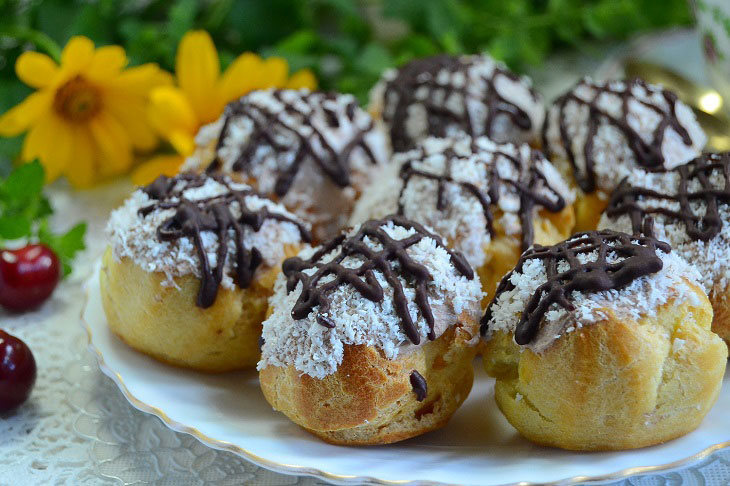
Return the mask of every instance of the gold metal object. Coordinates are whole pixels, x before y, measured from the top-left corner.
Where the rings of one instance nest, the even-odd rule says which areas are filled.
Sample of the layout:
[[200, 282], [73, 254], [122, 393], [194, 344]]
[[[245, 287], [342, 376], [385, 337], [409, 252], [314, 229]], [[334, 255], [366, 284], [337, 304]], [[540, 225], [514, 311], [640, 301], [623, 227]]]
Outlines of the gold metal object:
[[707, 149], [714, 151], [730, 151], [730, 119], [726, 113], [727, 108], [725, 106], [730, 100], [724, 100], [716, 90], [693, 82], [666, 67], [656, 64], [635, 59], [627, 59], [624, 64], [626, 77], [639, 77], [650, 83], [662, 85], [668, 89], [677, 93], [679, 99], [692, 108], [700, 124], [708, 136]]

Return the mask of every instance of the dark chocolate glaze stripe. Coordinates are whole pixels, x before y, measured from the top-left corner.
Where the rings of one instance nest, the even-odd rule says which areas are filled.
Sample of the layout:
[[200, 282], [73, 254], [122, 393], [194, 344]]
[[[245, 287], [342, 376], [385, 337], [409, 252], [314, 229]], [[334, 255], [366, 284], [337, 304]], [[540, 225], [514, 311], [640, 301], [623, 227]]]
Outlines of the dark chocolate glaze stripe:
[[[174, 209], [175, 213], [157, 228], [157, 238], [161, 241], [172, 241], [183, 238], [190, 238], [196, 249], [200, 267], [201, 283], [196, 303], [199, 307], [207, 308], [214, 304], [223, 274], [229, 248], [230, 230], [234, 235], [233, 240], [236, 248], [234, 282], [241, 288], [246, 288], [250, 285], [255, 271], [262, 261], [260, 252], [257, 248], [246, 249], [243, 243], [246, 231], [258, 231], [266, 220], [273, 220], [292, 223], [297, 227], [303, 240], [310, 241], [309, 231], [299, 222], [285, 215], [269, 211], [265, 206], [254, 211], [246, 205], [246, 197], [255, 194], [251, 189], [242, 190], [233, 189], [224, 177], [212, 176], [216, 181], [229, 189], [226, 193], [205, 199], [192, 201], [184, 198], [182, 194], [185, 190], [203, 186], [209, 176], [186, 173], [170, 178], [161, 176], [142, 190], [156, 202], [139, 210], [139, 215], [143, 218], [154, 211]], [[216, 266], [212, 268], [202, 240], [202, 232], [215, 232], [218, 241], [216, 259]], [[240, 217], [235, 217], [231, 210], [233, 203], [237, 203], [241, 213]]]
[[[284, 106], [283, 112], [273, 112], [267, 107], [254, 104], [248, 97], [244, 97], [227, 105], [224, 112], [224, 122], [216, 146], [216, 157], [206, 170], [210, 172], [218, 171], [222, 164], [218, 156], [219, 150], [223, 145], [228, 134], [229, 125], [232, 119], [245, 116], [253, 122], [254, 128], [249, 138], [241, 148], [241, 153], [231, 168], [237, 172], [248, 172], [251, 165], [256, 163], [256, 152], [262, 147], [268, 146], [275, 152], [286, 152], [292, 150], [291, 146], [282, 144], [277, 133], [283, 131], [293, 134], [299, 141], [294, 158], [286, 168], [280, 169], [276, 179], [274, 191], [277, 196], [282, 197], [288, 193], [302, 164], [310, 158], [332, 181], [341, 187], [350, 185], [350, 157], [356, 148], [360, 147], [373, 164], [378, 163], [372, 151], [365, 141], [365, 137], [374, 127], [372, 120], [365, 129], [358, 129], [348, 144], [339, 151], [334, 148], [322, 131], [312, 123], [312, 113], [307, 113], [285, 100], [283, 94], [286, 90], [274, 90], [271, 95]], [[319, 104], [328, 101], [338, 102], [338, 94], [313, 92], [299, 95], [305, 102], [315, 98]], [[328, 127], [339, 128], [339, 121], [335, 113], [322, 107]], [[348, 120], [354, 124], [355, 115], [358, 108], [357, 104], [354, 100], [347, 103], [344, 112]], [[290, 120], [283, 119], [281, 114], [285, 114], [311, 129], [311, 134], [307, 136], [303, 135]]]
[[[305, 318], [315, 307], [320, 306], [315, 319], [323, 326], [333, 329], [334, 323], [329, 314], [330, 306], [329, 293], [340, 286], [349, 284], [366, 299], [376, 302], [383, 301], [384, 291], [373, 272], [379, 271], [393, 290], [394, 306], [404, 332], [413, 344], [420, 344], [420, 334], [408, 310], [408, 300], [404, 292], [399, 276], [415, 287], [415, 303], [429, 326], [428, 339], [435, 340], [434, 319], [428, 298], [427, 285], [433, 278], [427, 268], [412, 259], [406, 250], [425, 238], [431, 238], [450, 255], [450, 259], [457, 271], [470, 280], [475, 276], [464, 256], [446, 247], [440, 237], [426, 230], [423, 226], [397, 215], [392, 215], [380, 220], [370, 220], [362, 224], [359, 230], [351, 237], [340, 235], [324, 245], [307, 260], [297, 257], [286, 259], [283, 264], [283, 271], [287, 279], [287, 291], [291, 292], [302, 282], [302, 290], [292, 310], [292, 317], [297, 320]], [[401, 227], [415, 230], [414, 234], [402, 240], [392, 239], [381, 226], [390, 222]], [[357, 268], [349, 268], [341, 264], [348, 257], [360, 257], [365, 261]], [[364, 242], [365, 238], [378, 242], [382, 248], [377, 251]], [[339, 248], [339, 253], [325, 264], [321, 262], [322, 258]], [[310, 275], [304, 272], [311, 269], [317, 270]], [[331, 281], [324, 278], [332, 276]]]
[[[482, 207], [486, 222], [487, 229], [491, 235], [495, 235], [491, 205], [495, 205], [499, 202], [500, 186], [511, 185], [520, 197], [520, 206], [519, 213], [522, 229], [522, 250], [527, 249], [534, 241], [534, 210], [537, 205], [553, 213], [561, 212], [566, 206], [564, 198], [549, 184], [546, 177], [537, 166], [537, 161], [543, 156], [540, 152], [532, 150], [528, 170], [524, 178], [522, 163], [520, 159], [502, 151], [496, 151], [490, 154], [488, 159], [482, 157], [489, 186], [486, 195], [475, 183], [455, 180], [451, 175], [454, 164], [464, 163], [468, 157], [460, 157], [451, 149], [445, 152], [446, 161], [444, 173], [440, 174], [414, 168], [414, 164], [428, 157], [423, 147], [402, 166], [400, 173], [403, 183], [399, 198], [398, 213], [404, 215], [403, 196], [410, 181], [414, 176], [434, 180], [438, 183], [437, 209], [443, 211], [446, 207], [445, 189], [448, 183], [456, 184], [476, 198]], [[518, 181], [501, 178], [496, 167], [499, 156], [505, 158], [513, 165], [518, 175]], [[486, 153], [472, 141], [471, 153], [480, 156]], [[551, 193], [553, 198], [540, 194], [541, 188]]]
[[[720, 233], [724, 224], [719, 212], [720, 205], [730, 204], [730, 152], [720, 154], [704, 154], [688, 164], [674, 169], [679, 176], [678, 186], [673, 193], [661, 193], [650, 189], [632, 186], [629, 180], [625, 179], [613, 194], [606, 212], [607, 216], [614, 219], [624, 215], [630, 215], [633, 233], [653, 236], [653, 225], [654, 215], [659, 215], [670, 221], [681, 221], [684, 225], [688, 236], [695, 240], [709, 241]], [[718, 187], [711, 182], [711, 176], [715, 170], [724, 176], [724, 184]], [[679, 210], [673, 210], [657, 205], [652, 205], [651, 201], [658, 203], [662, 201], [676, 202], [679, 206]], [[692, 203], [703, 203], [705, 210], [703, 214], [697, 214], [692, 208]], [[689, 186], [694, 180], [702, 188], [691, 193]]]
[[[618, 290], [640, 278], [657, 272], [662, 269], [663, 263], [656, 251], [671, 252], [670, 246], [651, 237], [635, 236], [608, 230], [580, 233], [575, 235], [569, 240], [547, 247], [536, 245], [522, 254], [514, 270], [506, 275], [501, 281], [491, 302], [486, 311], [481, 323], [481, 333], [485, 334], [492, 316], [492, 307], [502, 293], [513, 290], [516, 286], [509, 280], [513, 272], [521, 273], [525, 263], [530, 260], [542, 260], [545, 266], [547, 277], [546, 282], [538, 287], [527, 303], [515, 330], [515, 340], [517, 344], [524, 345], [530, 343], [539, 330], [542, 319], [552, 305], [556, 304], [570, 311], [575, 310], [570, 298], [571, 292], [593, 293], [613, 289]], [[598, 255], [595, 261], [581, 263], [577, 255], [591, 253], [597, 250]], [[607, 255], [610, 251], [619, 257], [619, 261], [607, 263]], [[557, 271], [559, 262], [569, 263], [569, 269], [562, 272]]]
[[425, 379], [417, 370], [413, 370], [410, 375], [410, 382], [414, 392], [416, 396], [417, 401], [421, 402], [426, 398], [427, 394], [427, 383]]
[[[529, 130], [533, 127], [529, 115], [523, 110], [501, 96], [495, 86], [497, 78], [502, 77], [515, 81], [520, 81], [516, 75], [498, 66], [488, 78], [482, 78], [487, 88], [483, 99], [475, 98], [472, 92], [473, 87], [468, 84], [473, 83], [468, 76], [468, 70], [478, 61], [460, 56], [439, 55], [415, 60], [399, 68], [396, 78], [387, 83], [383, 97], [384, 109], [383, 118], [390, 128], [391, 141], [395, 152], [411, 149], [415, 141], [409, 137], [406, 128], [409, 106], [416, 104], [424, 105], [427, 113], [428, 135], [446, 137], [448, 127], [456, 125], [472, 137], [485, 135], [491, 138], [493, 134], [495, 121], [499, 115], [507, 116], [512, 119], [513, 123], [524, 130]], [[473, 100], [485, 106], [484, 133], [478, 133], [473, 120], [474, 114], [469, 112], [467, 100]], [[444, 101], [453, 95], [459, 96], [463, 112], [459, 113], [451, 110], [444, 104], [433, 103], [439, 93]], [[424, 100], [414, 98], [416, 91], [424, 88], [430, 92]], [[441, 71], [449, 72], [449, 79], [445, 85], [436, 78]], [[395, 95], [397, 100], [394, 110], [385, 109]], [[457, 87], [454, 82], [454, 76], [463, 76], [464, 81]], [[537, 100], [537, 94], [531, 90], [533, 99]]]
[[[585, 79], [580, 81], [574, 88], [556, 100], [554, 104], [558, 107], [558, 120], [561, 143], [573, 168], [575, 179], [584, 192], [589, 193], [596, 189], [595, 162], [593, 151], [594, 140], [603, 121], [607, 122], [620, 130], [624, 135], [638, 165], [648, 170], [661, 171], [665, 160], [661, 148], [667, 128], [673, 128], [681, 137], [685, 145], [692, 146], [692, 140], [687, 130], [678, 120], [676, 110], [678, 100], [673, 92], [661, 89], [661, 94], [669, 107], [668, 112], [661, 106], [633, 97], [633, 89], [637, 87], [649, 90], [647, 83], [639, 78], [625, 81], [625, 89], [613, 89], [609, 85], [598, 86]], [[578, 167], [572, 141], [567, 128], [566, 106], [570, 103], [587, 106], [589, 110], [588, 127], [585, 143], [582, 150], [585, 162], [585, 173]], [[629, 100], [634, 100], [661, 116], [661, 120], [653, 132], [651, 142], [647, 143], [628, 122]], [[621, 101], [621, 114], [618, 118], [601, 109], [598, 105], [599, 98], [605, 94], [618, 97]], [[595, 92], [588, 101], [576, 96], [575, 91], [579, 86], [587, 86]], [[548, 148], [547, 131], [550, 124], [550, 115], [543, 128], [543, 145]]]

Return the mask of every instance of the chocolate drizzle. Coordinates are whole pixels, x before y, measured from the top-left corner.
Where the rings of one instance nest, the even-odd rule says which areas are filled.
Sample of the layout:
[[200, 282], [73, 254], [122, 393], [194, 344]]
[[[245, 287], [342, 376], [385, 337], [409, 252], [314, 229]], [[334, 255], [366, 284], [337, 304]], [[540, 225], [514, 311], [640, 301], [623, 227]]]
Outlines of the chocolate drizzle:
[[[451, 262], [460, 274], [471, 280], [474, 276], [473, 271], [462, 254], [447, 249], [440, 237], [430, 232], [420, 225], [400, 216], [393, 215], [381, 220], [370, 220], [362, 224], [357, 232], [351, 237], [342, 234], [324, 245], [307, 260], [297, 257], [286, 259], [283, 264], [283, 271], [287, 279], [287, 292], [294, 291], [298, 283], [302, 282], [302, 290], [292, 310], [292, 317], [297, 320], [305, 318], [315, 307], [319, 306], [315, 321], [324, 327], [332, 328], [336, 325], [329, 315], [330, 306], [329, 293], [341, 285], [350, 285], [365, 298], [374, 302], [384, 300], [384, 291], [373, 272], [378, 271], [392, 288], [395, 312], [400, 319], [402, 329], [410, 341], [416, 345], [420, 343], [419, 331], [408, 310], [408, 301], [399, 276], [415, 288], [415, 303], [428, 325], [428, 340], [435, 340], [434, 319], [429, 301], [427, 287], [433, 277], [425, 266], [413, 260], [407, 253], [407, 249], [425, 238], [430, 238], [450, 255]], [[389, 223], [416, 231], [412, 235], [400, 240], [394, 239], [381, 227]], [[347, 257], [364, 260], [359, 266], [352, 268], [342, 264]], [[339, 248], [339, 253], [324, 264], [321, 259]], [[377, 242], [380, 250], [365, 242], [366, 238], [372, 242]], [[306, 273], [307, 269], [315, 272]]]
[[[626, 138], [627, 145], [633, 153], [637, 164], [647, 170], [660, 171], [664, 169], [665, 158], [662, 152], [662, 146], [666, 131], [671, 128], [678, 133], [685, 145], [692, 146], [693, 142], [687, 130], [679, 121], [676, 111], [678, 101], [675, 93], [650, 85], [638, 78], [621, 83], [624, 88], [616, 87], [616, 82], [610, 82], [604, 85], [597, 85], [585, 79], [580, 81], [575, 87], [555, 101], [554, 105], [558, 107], [558, 120], [561, 143], [573, 168], [576, 181], [584, 192], [589, 193], [596, 189], [595, 160], [593, 152], [594, 139], [597, 135], [599, 127], [605, 122], [619, 129]], [[582, 150], [585, 163], [585, 173], [578, 167], [572, 141], [567, 128], [568, 118], [565, 107], [570, 103], [587, 106], [589, 110], [586, 140]], [[651, 141], [647, 143], [628, 121], [629, 104], [632, 100], [651, 110], [662, 118], [652, 133]], [[621, 117], [616, 117], [599, 107], [599, 99], [606, 94], [619, 98], [621, 105]], [[634, 91], [637, 87], [650, 93], [659, 91], [669, 107], [668, 109], [635, 96]], [[575, 93], [580, 86], [585, 86], [595, 92], [587, 101]], [[543, 128], [543, 145], [547, 148], [547, 133], [550, 117]]]
[[[718, 209], [721, 204], [730, 204], [730, 152], [721, 154], [704, 154], [686, 165], [678, 167], [672, 171], [678, 174], [679, 180], [675, 192], [665, 193], [646, 188], [632, 186], [629, 180], [625, 179], [613, 194], [606, 212], [608, 217], [617, 218], [625, 214], [631, 218], [633, 233], [653, 236], [654, 215], [658, 215], [670, 221], [679, 221], [684, 224], [687, 235], [695, 240], [708, 241], [718, 235], [722, 229], [723, 222]], [[724, 176], [724, 183], [719, 187], [712, 183], [711, 176], [714, 171], [718, 171]], [[705, 212], [693, 210], [693, 203], [704, 203]], [[660, 206], [660, 202], [676, 203], [676, 209]], [[691, 190], [691, 185], [699, 186], [698, 190]], [[651, 205], [652, 200], [657, 204]]]
[[[200, 307], [207, 308], [214, 304], [223, 274], [229, 248], [228, 242], [232, 237], [236, 250], [233, 260], [235, 264], [234, 281], [239, 288], [247, 288], [251, 283], [254, 273], [262, 261], [261, 253], [257, 248], [248, 249], [243, 245], [246, 231], [258, 232], [266, 219], [292, 223], [297, 227], [303, 240], [310, 241], [309, 232], [300, 222], [286, 215], [273, 212], [264, 206], [259, 209], [250, 209], [246, 202], [246, 196], [256, 195], [251, 189], [234, 189], [228, 180], [219, 175], [211, 177], [227, 189], [226, 193], [198, 200], [190, 200], [184, 197], [184, 191], [203, 186], [210, 177], [186, 173], [170, 178], [161, 176], [142, 190], [156, 202], [139, 210], [139, 215], [144, 218], [154, 211], [175, 210], [174, 214], [165, 220], [157, 229], [157, 238], [161, 241], [172, 241], [189, 237], [196, 249], [200, 267], [201, 282], [196, 304]], [[215, 233], [218, 242], [215, 267], [211, 266], [202, 236], [203, 231]], [[235, 216], [232, 211], [234, 203], [239, 207], [240, 216]]]
[[[522, 254], [514, 270], [503, 278], [481, 322], [481, 333], [485, 334], [492, 316], [492, 307], [502, 293], [513, 290], [515, 286], [510, 279], [514, 272], [520, 273], [527, 261], [537, 259], [543, 261], [547, 277], [546, 282], [539, 286], [526, 304], [515, 330], [515, 340], [517, 344], [524, 345], [530, 343], [539, 330], [542, 318], [554, 303], [569, 311], [575, 310], [570, 298], [572, 292], [592, 293], [609, 290], [619, 290], [641, 277], [655, 273], [662, 269], [663, 263], [656, 251], [671, 252], [670, 246], [651, 237], [630, 235], [608, 230], [602, 230], [576, 234], [570, 239], [553, 246], [545, 247], [537, 244]], [[582, 264], [578, 255], [588, 254], [598, 251], [596, 259]], [[610, 262], [606, 259], [609, 253], [615, 254], [619, 260]], [[559, 271], [559, 263], [568, 263], [569, 269]]]
[[[422, 145], [420, 151], [404, 163], [400, 171], [400, 176], [403, 182], [399, 198], [398, 213], [404, 215], [403, 195], [412, 177], [419, 177], [429, 179], [437, 182], [437, 209], [443, 211], [447, 206], [445, 191], [447, 184], [455, 184], [476, 198], [481, 205], [486, 222], [486, 227], [492, 237], [495, 236], [491, 206], [498, 204], [501, 186], [510, 186], [512, 190], [519, 194], [520, 202], [519, 214], [522, 228], [522, 250], [526, 249], [533, 243], [534, 237], [533, 214], [536, 206], [540, 206], [553, 213], [561, 212], [567, 206], [564, 198], [549, 184], [545, 175], [538, 167], [537, 162], [544, 156], [539, 152], [532, 149], [526, 173], [523, 169], [523, 162], [519, 157], [500, 150], [489, 152], [480, 148], [472, 138], [470, 154], [460, 157], [451, 147], [445, 151], [445, 167], [443, 173], [437, 174], [430, 171], [416, 168], [413, 165], [428, 157]], [[475, 153], [484, 164], [488, 189], [486, 193], [473, 182], [456, 180], [452, 175], [453, 165], [461, 163], [466, 163]], [[510, 162], [517, 174], [516, 180], [505, 178], [499, 175], [497, 160], [501, 157]], [[552, 198], [544, 192], [552, 194]]]
[[[532, 121], [526, 112], [502, 96], [496, 88], [496, 80], [501, 77], [516, 82], [521, 82], [515, 74], [495, 64], [494, 69], [490, 75], [481, 79], [487, 87], [482, 98], [476, 98], [474, 90], [475, 80], [470, 79], [469, 72], [476, 63], [486, 62], [477, 56], [467, 57], [444, 55], [414, 60], [399, 69], [395, 78], [387, 83], [383, 97], [384, 109], [383, 118], [390, 128], [391, 139], [394, 151], [399, 152], [412, 148], [415, 142], [408, 134], [407, 127], [410, 106], [417, 104], [423, 105], [427, 113], [428, 135], [442, 137], [447, 136], [448, 128], [456, 126], [472, 137], [485, 135], [493, 139], [495, 121], [499, 115], [508, 116], [516, 126], [525, 131], [532, 129]], [[475, 113], [470, 112], [467, 100], [472, 100], [484, 105], [484, 130], [479, 130], [475, 123]], [[455, 95], [459, 97], [459, 105], [463, 107], [463, 112], [454, 112], [445, 101]], [[390, 101], [395, 95], [397, 99], [394, 109], [388, 108]], [[423, 98], [419, 94], [425, 88], [429, 93]], [[447, 73], [447, 81], [441, 80], [442, 73]], [[537, 94], [532, 91], [533, 97], [537, 102]], [[437, 99], [444, 100], [437, 104]]]
[[417, 370], [413, 370], [410, 375], [410, 382], [414, 392], [416, 396], [417, 401], [421, 402], [426, 398], [427, 394], [427, 383], [425, 379]]
[[[341, 187], [350, 185], [350, 159], [355, 149], [360, 148], [374, 165], [378, 162], [364, 137], [375, 127], [371, 119], [365, 128], [358, 128], [341, 150], [334, 147], [321, 127], [339, 129], [341, 121], [337, 113], [327, 104], [344, 104], [342, 111], [346, 119], [355, 128], [355, 117], [359, 108], [354, 98], [331, 93], [272, 90], [270, 96], [283, 106], [283, 110], [274, 110], [267, 104], [257, 102], [248, 95], [227, 105], [224, 112], [224, 122], [215, 147], [216, 157], [206, 170], [210, 172], [218, 171], [222, 165], [219, 155], [229, 131], [230, 122], [237, 117], [245, 117], [252, 122], [253, 127], [247, 140], [242, 144], [240, 154], [232, 166], [233, 171], [246, 173], [261, 157], [256, 153], [263, 147], [269, 147], [275, 153], [293, 152], [293, 157], [286, 167], [279, 167], [273, 192], [280, 197], [285, 196], [292, 186], [302, 164], [310, 158], [328, 178]], [[294, 145], [286, 139], [282, 139], [283, 134], [292, 135], [299, 141]], [[307, 105], [311, 110], [302, 109]], [[319, 115], [321, 119], [314, 120]]]

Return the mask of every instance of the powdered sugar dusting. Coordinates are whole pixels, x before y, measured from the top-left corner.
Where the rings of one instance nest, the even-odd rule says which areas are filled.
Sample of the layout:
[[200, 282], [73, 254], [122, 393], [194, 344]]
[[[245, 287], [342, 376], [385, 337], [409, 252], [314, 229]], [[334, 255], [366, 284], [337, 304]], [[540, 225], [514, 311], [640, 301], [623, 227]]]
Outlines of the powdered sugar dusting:
[[[336, 327], [329, 329], [316, 322], [318, 305], [304, 319], [292, 320], [291, 311], [302, 290], [301, 282], [290, 294], [286, 289], [286, 280], [283, 274], [278, 277], [270, 304], [273, 312], [263, 325], [263, 337], [262, 358], [258, 365], [259, 370], [271, 365], [282, 367], [292, 365], [301, 372], [316, 378], [322, 378], [335, 372], [342, 361], [345, 345], [367, 345], [381, 349], [388, 359], [394, 359], [412, 345], [401, 328], [401, 322], [394, 307], [393, 291], [381, 272], [375, 271], [375, 277], [384, 289], [383, 301], [373, 302], [364, 297], [348, 284], [343, 284], [327, 294], [331, 304], [328, 316]], [[438, 337], [449, 327], [456, 324], [459, 314], [466, 313], [472, 320], [478, 320], [482, 293], [478, 278], [470, 280], [460, 274], [454, 267], [447, 252], [430, 237], [425, 237], [406, 251], [410, 258], [427, 268], [434, 279], [427, 285], [428, 298], [435, 318], [435, 332]], [[408, 310], [422, 337], [421, 343], [427, 342], [428, 327], [415, 302], [415, 289], [412, 283], [398, 276], [408, 302]], [[393, 239], [404, 239], [415, 232], [389, 222], [381, 226]], [[361, 257], [346, 257], [341, 265], [354, 268], [362, 264]], [[300, 252], [300, 257], [309, 258], [316, 249], [308, 249]], [[365, 237], [364, 242], [373, 249], [378, 249], [378, 243]], [[321, 262], [327, 262], [336, 255], [336, 250], [322, 258]], [[400, 264], [393, 262], [396, 270]], [[355, 234], [353, 229], [348, 236]]]
[[[156, 209], [145, 217], [139, 216], [139, 210], [155, 203], [143, 190], [137, 189], [121, 207], [112, 212], [106, 230], [115, 260], [128, 258], [147, 272], [160, 272], [165, 274], [165, 285], [174, 286], [174, 277], [192, 274], [201, 279], [200, 264], [196, 249], [190, 237], [184, 237], [171, 241], [158, 241], [156, 230], [162, 223], [175, 214], [175, 209]], [[277, 265], [285, 257], [284, 245], [302, 245], [300, 232], [296, 225], [289, 222], [266, 219], [257, 233], [250, 229], [244, 233], [243, 244], [246, 249], [256, 248], [260, 251], [263, 261], [259, 271], [265, 271]], [[197, 201], [229, 193], [228, 187], [212, 178], [208, 178], [202, 186], [185, 189], [182, 194], [186, 200]], [[229, 289], [235, 286], [233, 279], [235, 263], [232, 259], [236, 256], [235, 233], [231, 228], [228, 240], [229, 249], [221, 285]], [[269, 211], [297, 219], [281, 205], [255, 195], [245, 196], [245, 204], [253, 211], [266, 207]], [[213, 232], [205, 231], [200, 235], [211, 266], [215, 266], [217, 261], [218, 236]], [[248, 190], [249, 186], [226, 181], [232, 190]], [[233, 202], [230, 209], [235, 218], [241, 215], [238, 203]], [[174, 188], [182, 190], [189, 183], [181, 179]]]
[[[598, 108], [616, 118], [623, 116], [623, 106], [618, 94], [603, 92], [599, 93], [599, 88], [606, 87], [618, 93], [632, 92], [626, 107], [626, 120], [630, 127], [635, 130], [644, 142], [651, 143], [656, 128], [664, 118], [643, 103], [655, 105], [669, 114], [671, 107], [663, 95], [661, 87], [654, 85], [628, 84], [623, 81], [610, 81], [606, 83], [599, 83], [586, 79], [571, 90], [572, 94], [586, 102], [591, 102], [595, 97]], [[595, 164], [596, 187], [600, 190], [611, 192], [632, 169], [639, 167], [636, 156], [629, 146], [626, 136], [619, 128], [611, 124], [605, 118], [599, 117], [600, 122], [593, 140], [592, 154]], [[661, 151], [664, 158], [664, 169], [670, 169], [688, 162], [699, 154], [707, 139], [690, 108], [677, 100], [675, 111], [678, 121], [687, 131], [691, 139], [691, 145], [687, 145], [673, 127], [669, 126], [665, 129]], [[570, 142], [576, 165], [581, 173], [586, 173], [586, 163], [584, 151], [589, 136], [589, 120], [594, 117], [589, 106], [574, 100], [568, 100], [563, 115], [566, 122], [567, 137]], [[569, 157], [560, 135], [560, 106], [556, 103], [548, 111], [545, 136], [546, 148], [550, 154], [565, 161]]]
[[[636, 320], [655, 314], [658, 307], [673, 299], [679, 304], [688, 300], [696, 304], [696, 294], [686, 281], [697, 285], [701, 277], [695, 268], [691, 266], [676, 252], [666, 253], [657, 251], [664, 268], [653, 274], [638, 278], [622, 289], [586, 293], [574, 291], [567, 296], [576, 309], [570, 311], [554, 303], [545, 314], [537, 335], [527, 346], [537, 352], [544, 350], [556, 339], [583, 326], [595, 324], [607, 317], [601, 309], [610, 309], [619, 319]], [[499, 293], [491, 308], [492, 313], [488, 326], [487, 340], [496, 331], [514, 332], [526, 305], [537, 289], [547, 281], [544, 263], [541, 259], [528, 259], [524, 264], [521, 272], [514, 272], [508, 277], [515, 288]], [[595, 261], [599, 255], [597, 250], [591, 253], [577, 254], [581, 263]], [[607, 263], [621, 261], [621, 257], [610, 251], [607, 255]], [[558, 272], [569, 270], [569, 265], [564, 260], [558, 263]]]
[[[490, 202], [489, 192], [490, 186], [489, 168], [496, 166], [499, 177], [505, 180], [526, 183], [531, 168], [537, 168], [545, 177], [545, 182], [532, 189], [539, 195], [554, 201], [556, 192], [570, 205], [574, 200], [573, 192], [555, 168], [541, 155], [534, 159], [529, 145], [497, 144], [485, 137], [473, 138], [464, 135], [453, 138], [429, 138], [419, 143], [414, 150], [394, 155], [391, 166], [373, 182], [356, 206], [350, 224], [356, 224], [371, 218], [379, 218], [397, 211], [400, 201], [404, 216], [433, 228], [454, 248], [464, 254], [472, 265], [477, 267], [483, 265], [485, 260], [484, 248], [490, 244], [491, 237], [483, 207], [475, 196], [457, 183], [473, 183]], [[521, 206], [520, 192], [511, 183], [500, 183], [498, 202], [494, 205], [500, 212], [495, 222], [507, 235], [519, 235], [522, 230], [519, 213]], [[445, 182], [443, 196], [446, 203], [442, 209], [438, 208], [439, 182], [432, 179], [416, 176], [410, 178], [398, 201], [404, 181], [398, 174], [407, 162], [416, 170], [439, 176], [447, 172], [446, 165], [450, 163], [452, 182]], [[519, 161], [517, 167], [513, 160]]]

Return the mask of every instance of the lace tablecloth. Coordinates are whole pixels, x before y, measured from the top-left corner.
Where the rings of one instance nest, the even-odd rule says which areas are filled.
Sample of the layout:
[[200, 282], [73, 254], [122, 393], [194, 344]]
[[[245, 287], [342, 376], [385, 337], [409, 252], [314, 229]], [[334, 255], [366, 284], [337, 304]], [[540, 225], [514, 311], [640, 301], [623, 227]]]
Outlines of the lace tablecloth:
[[[282, 475], [262, 469], [231, 453], [213, 450], [187, 435], [171, 431], [156, 417], [137, 411], [126, 400], [111, 381], [101, 373], [92, 355], [86, 351], [87, 339], [79, 323], [83, 297], [82, 284], [91, 272], [93, 263], [103, 250], [103, 228], [110, 209], [118, 205], [132, 189], [126, 182], [119, 183], [72, 195], [62, 184], [49, 189], [58, 216], [56, 223], [63, 226], [82, 218], [89, 222], [88, 249], [78, 259], [73, 275], [59, 286], [52, 299], [36, 312], [17, 316], [0, 313], [0, 327], [24, 340], [33, 350], [38, 366], [38, 379], [30, 400], [15, 413], [0, 417], [0, 485], [97, 485], [101, 484], [146, 485], [320, 485], [325, 483], [317, 479]], [[631, 478], [614, 484], [634, 485], [691, 484], [730, 484], [730, 449], [713, 454], [697, 465], [677, 471]], [[554, 93], [568, 85], [581, 73], [594, 71], [595, 61], [571, 58], [553, 62], [552, 73], [560, 73], [559, 79], [549, 73], [539, 73], [546, 91]]]

